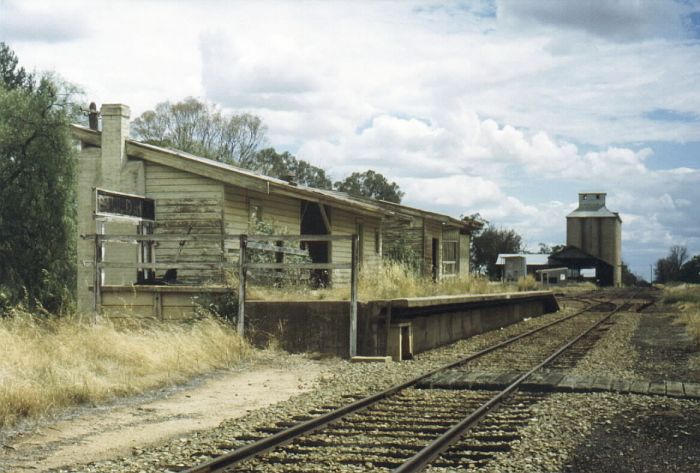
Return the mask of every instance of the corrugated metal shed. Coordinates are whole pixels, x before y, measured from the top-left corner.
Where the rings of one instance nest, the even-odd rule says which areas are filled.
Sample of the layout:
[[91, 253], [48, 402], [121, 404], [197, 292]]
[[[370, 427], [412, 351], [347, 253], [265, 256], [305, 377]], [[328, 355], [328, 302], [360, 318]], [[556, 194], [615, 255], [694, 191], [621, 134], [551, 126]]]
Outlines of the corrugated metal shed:
[[518, 254], [499, 254], [497, 258], [496, 265], [505, 265], [505, 259], [511, 257], [524, 257], [526, 261], [526, 266], [545, 266], [549, 264], [548, 258], [551, 255], [547, 254], [532, 254], [522, 253]]

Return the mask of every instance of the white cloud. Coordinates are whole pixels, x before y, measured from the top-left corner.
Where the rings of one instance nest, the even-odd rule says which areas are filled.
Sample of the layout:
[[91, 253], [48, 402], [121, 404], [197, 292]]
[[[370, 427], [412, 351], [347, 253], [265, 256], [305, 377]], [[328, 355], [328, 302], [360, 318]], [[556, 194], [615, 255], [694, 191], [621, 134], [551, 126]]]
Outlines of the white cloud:
[[535, 249], [540, 241], [549, 244], [562, 244], [565, 240], [565, 217], [574, 207], [556, 200], [542, 202], [535, 205], [528, 205], [521, 200], [508, 194], [496, 183], [485, 178], [461, 175], [443, 177], [422, 179], [418, 178], [405, 178], [397, 180], [402, 189], [406, 191], [405, 203], [422, 208], [430, 208], [443, 211], [455, 216], [478, 213], [483, 217], [498, 226], [506, 225], [513, 228], [524, 237], [527, 248]]
[[653, 154], [650, 148], [635, 149], [612, 147], [599, 151], [581, 153], [576, 145], [562, 140], [558, 142], [542, 131], [531, 134], [508, 125], [500, 127], [493, 119], [481, 120], [469, 112], [462, 121], [449, 116], [444, 125], [440, 120], [446, 115], [438, 113], [441, 117], [428, 117], [424, 119], [383, 115], [373, 118], [366, 127], [344, 136], [333, 144], [327, 141], [321, 146], [321, 140], [309, 141], [298, 150], [299, 157], [318, 164], [325, 160], [323, 154], [334, 148], [332, 155], [337, 158], [332, 162], [336, 171], [345, 172], [369, 166], [389, 171], [395, 176], [431, 176], [467, 174], [501, 175], [507, 167], [516, 165], [528, 175], [553, 179], [570, 179], [584, 177], [606, 183], [615, 182], [619, 179], [632, 177], [645, 178], [650, 174], [644, 162]]
[[74, 41], [88, 37], [93, 29], [84, 10], [69, 2], [58, 8], [51, 8], [52, 4], [45, 2], [16, 2], [4, 1], [0, 6], [0, 40], [4, 41], [38, 43], [58, 43]]
[[594, 35], [618, 41], [632, 41], [658, 36], [666, 36], [679, 37], [684, 35], [685, 27], [682, 16], [692, 10], [679, 2], [600, 0], [588, 0], [584, 2], [544, 2], [537, 0], [499, 0], [498, 15], [506, 22], [525, 27], [530, 27], [534, 24], [556, 28], [575, 29]]
[[515, 225], [532, 241], [563, 242], [563, 220], [581, 189], [608, 190], [611, 210], [623, 212], [625, 244], [661, 247], [674, 238], [689, 242], [700, 252], [700, 243], [691, 236], [700, 199], [700, 174], [697, 163], [687, 157], [666, 165], [652, 142], [678, 143], [700, 141], [699, 42], [686, 36], [682, 17], [695, 7], [680, 1], [661, 7], [655, 2], [565, 2], [543, 7], [541, 2], [478, 3], [410, 2], [177, 2], [166, 6], [161, 2], [91, 2], [76, 0], [56, 6], [52, 2], [0, 3], [0, 40], [7, 39], [27, 68], [54, 69], [62, 76], [85, 87], [89, 101], [128, 103], [135, 116], [162, 101], [194, 96], [210, 99], [230, 111], [248, 111], [260, 115], [269, 128], [269, 143], [330, 170], [336, 180], [350, 172], [372, 168], [401, 183], [408, 203], [456, 214], [477, 211], [500, 224]]

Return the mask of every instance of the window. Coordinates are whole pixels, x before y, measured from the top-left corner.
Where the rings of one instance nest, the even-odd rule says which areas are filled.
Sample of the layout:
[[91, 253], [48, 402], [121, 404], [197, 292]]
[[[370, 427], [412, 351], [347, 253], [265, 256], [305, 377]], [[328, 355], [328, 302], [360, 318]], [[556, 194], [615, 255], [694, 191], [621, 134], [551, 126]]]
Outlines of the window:
[[375, 239], [375, 254], [380, 254], [381, 252], [381, 235], [379, 230], [376, 230], [374, 235]]
[[444, 240], [442, 246], [442, 274], [445, 276], [453, 276], [457, 274], [458, 268], [458, 264], [457, 264], [459, 255], [458, 248], [458, 240]]
[[248, 224], [249, 222], [250, 232], [256, 233], [255, 231], [258, 223], [263, 220], [263, 208], [261, 202], [256, 200], [249, 200], [248, 205], [249, 219]]
[[251, 221], [258, 222], [262, 220], [262, 207], [258, 205], [255, 205], [251, 204], [250, 206], [249, 213], [249, 217]]

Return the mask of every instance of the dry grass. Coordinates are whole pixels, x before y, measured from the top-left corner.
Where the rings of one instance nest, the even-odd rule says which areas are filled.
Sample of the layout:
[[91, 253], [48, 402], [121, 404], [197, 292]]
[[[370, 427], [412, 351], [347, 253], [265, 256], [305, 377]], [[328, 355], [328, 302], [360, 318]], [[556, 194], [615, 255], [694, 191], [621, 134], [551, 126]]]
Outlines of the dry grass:
[[679, 321], [686, 326], [686, 330], [688, 334], [694, 341], [694, 346], [696, 351], [700, 351], [700, 285], [684, 284], [674, 286], [665, 286], [662, 301], [667, 304], [675, 304], [681, 311], [681, 316]]
[[253, 355], [254, 351], [230, 328], [213, 319], [204, 319], [188, 325], [160, 324], [119, 329], [106, 321], [93, 326], [71, 318], [39, 318], [16, 308], [10, 316], [0, 319], [0, 345], [2, 352], [0, 359], [0, 427], [9, 426], [23, 418], [35, 418], [49, 414], [56, 409], [88, 403], [95, 403], [119, 396], [131, 395], [166, 385], [185, 381], [193, 376], [219, 368], [229, 367]]
[[537, 290], [538, 284], [534, 277], [532, 275], [528, 275], [521, 278], [517, 281], [517, 287], [519, 291], [530, 291]]
[[677, 285], [668, 285], [663, 288], [663, 296], [662, 301], [667, 304], [682, 303], [686, 303], [698, 305], [700, 306], [700, 285], [690, 284], [681, 284]]
[[[360, 300], [373, 300], [465, 294], [482, 294], [528, 290], [536, 290], [539, 286], [532, 277], [525, 278], [516, 285], [497, 282], [489, 282], [486, 278], [472, 275], [458, 276], [444, 279], [436, 283], [430, 278], [420, 276], [401, 264], [385, 261], [379, 268], [368, 271], [360, 271], [358, 289]], [[277, 288], [258, 286], [249, 284], [247, 295], [250, 299], [271, 300], [349, 300], [349, 287], [344, 287], [313, 290], [303, 286], [296, 286]], [[235, 275], [229, 283], [237, 287]]]

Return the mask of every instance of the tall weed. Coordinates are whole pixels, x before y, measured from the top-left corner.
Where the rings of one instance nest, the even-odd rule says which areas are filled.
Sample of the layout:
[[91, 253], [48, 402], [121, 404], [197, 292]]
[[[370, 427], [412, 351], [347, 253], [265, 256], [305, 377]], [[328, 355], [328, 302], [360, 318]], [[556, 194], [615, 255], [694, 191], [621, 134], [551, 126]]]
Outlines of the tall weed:
[[688, 284], [682, 284], [674, 286], [665, 286], [662, 301], [663, 303], [676, 305], [680, 309], [681, 313], [680, 322], [686, 326], [686, 331], [693, 341], [695, 351], [700, 351], [700, 285]]
[[[385, 260], [380, 266], [360, 271], [358, 283], [359, 299], [364, 300], [373, 300], [465, 294], [482, 294], [523, 290], [533, 290], [538, 287], [535, 281], [521, 289], [516, 285], [497, 282], [490, 282], [484, 277], [472, 275], [460, 275], [443, 279], [438, 282], [419, 274], [409, 266], [397, 262]], [[340, 287], [313, 289], [307, 286], [282, 287], [276, 288], [250, 284], [247, 291], [247, 297], [251, 299], [270, 300], [349, 300], [349, 287]]]

